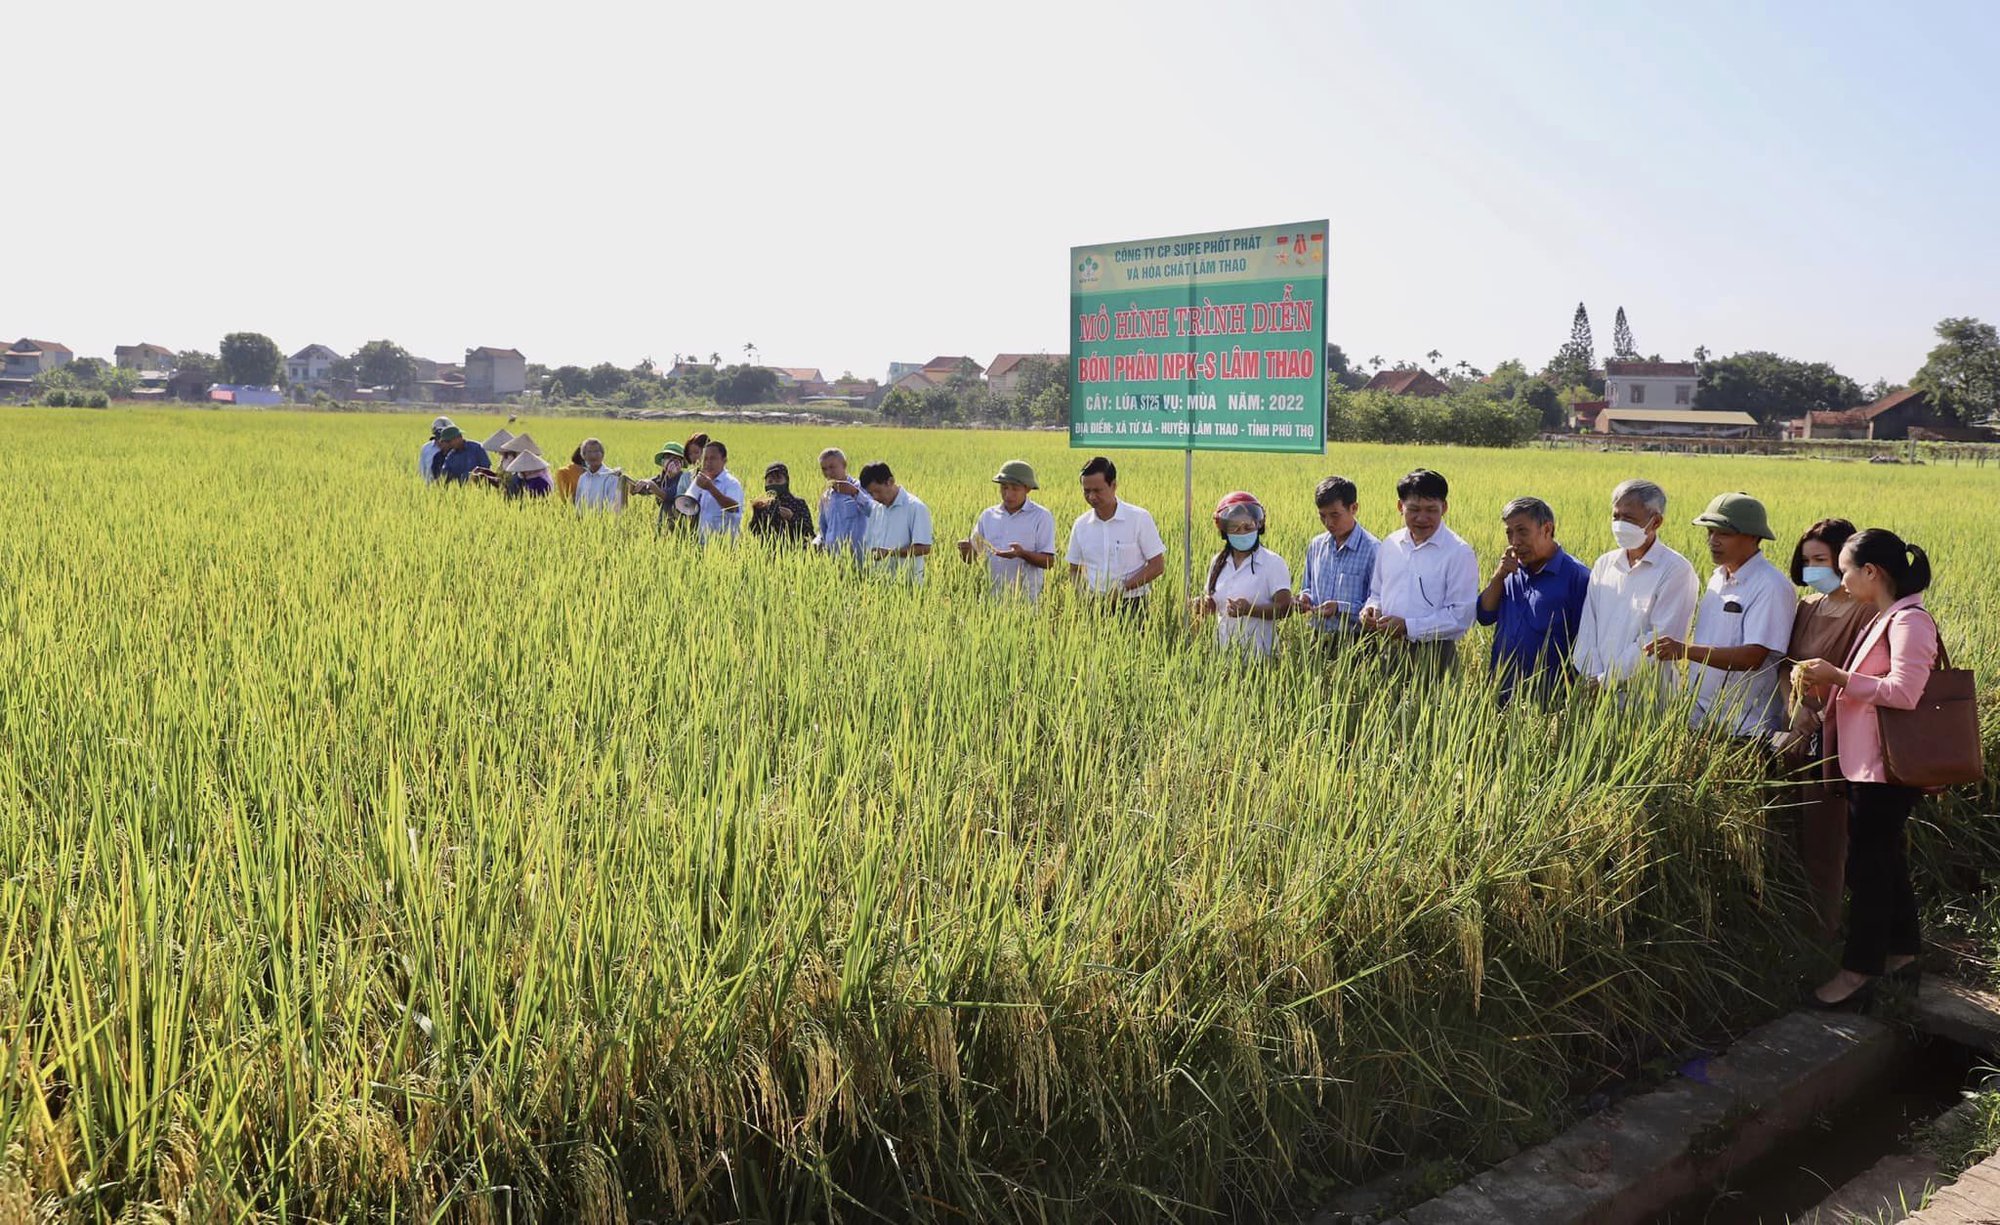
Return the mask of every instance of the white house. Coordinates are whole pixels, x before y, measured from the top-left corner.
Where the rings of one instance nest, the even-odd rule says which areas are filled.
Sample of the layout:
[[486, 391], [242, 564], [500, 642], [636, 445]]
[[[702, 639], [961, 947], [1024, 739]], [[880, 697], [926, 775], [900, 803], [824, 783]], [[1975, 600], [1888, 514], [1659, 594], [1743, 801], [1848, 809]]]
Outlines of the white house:
[[525, 357], [518, 350], [483, 347], [466, 350], [464, 363], [466, 395], [479, 402], [490, 401], [499, 397], [523, 392], [526, 386]]
[[1605, 398], [1609, 409], [1691, 409], [1694, 404], [1698, 381], [1698, 364], [1691, 363], [1608, 360], [1605, 364]]
[[314, 343], [289, 357], [286, 362], [286, 379], [291, 386], [320, 387], [330, 383], [332, 366], [341, 356], [326, 345]]
[[172, 371], [175, 365], [176, 355], [173, 350], [161, 345], [149, 343], [115, 346], [114, 357], [116, 367], [148, 374], [163, 374]]

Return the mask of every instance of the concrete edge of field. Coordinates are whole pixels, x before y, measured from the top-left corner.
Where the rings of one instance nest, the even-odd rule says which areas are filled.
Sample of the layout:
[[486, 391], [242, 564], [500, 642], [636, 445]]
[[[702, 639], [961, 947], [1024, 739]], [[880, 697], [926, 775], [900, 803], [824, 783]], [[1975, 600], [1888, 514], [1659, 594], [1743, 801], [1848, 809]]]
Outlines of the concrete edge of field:
[[[1410, 1225], [1556, 1225], [1641, 1220], [1758, 1157], [1806, 1122], [1886, 1083], [1905, 1051], [1899, 1030], [1863, 1015], [1795, 1011], [1749, 1033], [1708, 1065], [1700, 1079], [1684, 1077], [1585, 1119], [1552, 1141], [1518, 1154], [1392, 1219]], [[1918, 1031], [1981, 1051], [2000, 1054], [2000, 999], [1947, 980], [1925, 979], [1911, 1020]], [[2000, 1225], [2000, 1155], [1995, 1155], [1931, 1197], [1931, 1206], [1910, 1220], [1925, 1225]], [[1338, 1209], [1312, 1215], [1310, 1225], [1333, 1225], [1351, 1217]]]
[[[2000, 1055], [2000, 998], [1951, 981], [1927, 977], [1922, 984], [1914, 1020], [1922, 1031], [1991, 1055]], [[2000, 1153], [1963, 1171], [1956, 1181], [1936, 1191], [1922, 1210], [1904, 1219], [1908, 1225], [2000, 1225]]]
[[[1904, 1054], [1902, 1040], [1890, 1026], [1863, 1016], [1798, 1011], [1754, 1030], [1707, 1064], [1699, 1079], [1685, 1076], [1591, 1116], [1549, 1142], [1523, 1152], [1392, 1219], [1410, 1225], [1558, 1225], [1643, 1219], [1758, 1157], [1817, 1113], [1830, 1111], [1887, 1080]], [[1332, 1211], [1311, 1218], [1313, 1225], [1332, 1225], [1344, 1218]]]

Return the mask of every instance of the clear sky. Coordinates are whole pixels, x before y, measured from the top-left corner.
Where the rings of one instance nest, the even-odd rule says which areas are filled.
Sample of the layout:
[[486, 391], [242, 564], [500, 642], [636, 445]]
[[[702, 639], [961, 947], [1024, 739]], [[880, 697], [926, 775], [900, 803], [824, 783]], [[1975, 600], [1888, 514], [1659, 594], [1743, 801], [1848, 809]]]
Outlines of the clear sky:
[[1670, 358], [1761, 348], [1834, 363], [1861, 382], [1911, 375], [1947, 314], [2000, 319], [1999, 4], [1184, 3], [727, 3], [147, 2], [64, 1], [11, 24], [0, 96], [9, 125], [0, 333], [59, 340], [88, 355], [142, 340], [211, 350], [225, 330], [265, 331], [288, 352], [318, 341], [346, 351], [379, 336], [444, 361], [475, 345], [513, 346], [550, 365], [759, 348], [762, 362], [880, 376], [887, 361], [1064, 348], [1068, 246], [1331, 217], [1331, 337], [1355, 357], [1545, 362], [1563, 342], [1576, 301], [1589, 305], [1602, 354], [1623, 304], [1642, 351]]

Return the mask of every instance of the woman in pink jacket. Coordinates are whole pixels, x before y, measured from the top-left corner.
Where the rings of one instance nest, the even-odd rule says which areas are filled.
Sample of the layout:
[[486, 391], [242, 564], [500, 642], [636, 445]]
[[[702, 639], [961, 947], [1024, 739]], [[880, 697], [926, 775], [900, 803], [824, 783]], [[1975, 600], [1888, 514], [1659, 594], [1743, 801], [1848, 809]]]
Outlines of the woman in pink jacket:
[[1877, 714], [1880, 708], [1913, 709], [1920, 700], [1939, 652], [1938, 631], [1920, 596], [1931, 580], [1925, 551], [1882, 529], [1868, 529], [1851, 537], [1839, 555], [1843, 587], [1854, 599], [1879, 609], [1881, 614], [1857, 641], [1844, 667], [1819, 658], [1798, 665], [1804, 681], [1829, 691], [1825, 723], [1827, 763], [1849, 786], [1849, 839], [1846, 874], [1849, 901], [1848, 929], [1841, 970], [1811, 993], [1806, 1002], [1824, 1009], [1863, 1005], [1881, 975], [1915, 977], [1921, 950], [1918, 913], [1908, 867], [1904, 828], [1921, 792], [1891, 783], [1885, 765]]

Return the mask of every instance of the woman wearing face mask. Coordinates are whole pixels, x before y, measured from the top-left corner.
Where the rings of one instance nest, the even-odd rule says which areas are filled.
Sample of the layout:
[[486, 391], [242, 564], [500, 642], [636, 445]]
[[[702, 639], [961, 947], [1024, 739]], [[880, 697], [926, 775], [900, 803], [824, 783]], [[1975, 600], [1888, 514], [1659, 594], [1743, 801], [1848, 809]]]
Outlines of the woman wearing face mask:
[[1937, 625], [1921, 599], [1930, 582], [1931, 568], [1925, 551], [1882, 529], [1867, 529], [1848, 539], [1839, 560], [1846, 592], [1879, 614], [1840, 665], [1820, 657], [1797, 665], [1804, 682], [1821, 689], [1829, 707], [1824, 724], [1831, 772], [1847, 786], [1850, 810], [1847, 882], [1850, 899], [1847, 936], [1839, 973], [1809, 994], [1808, 1002], [1825, 1009], [1865, 1004], [1880, 976], [1916, 977], [1922, 937], [1907, 856], [1906, 825], [1922, 792], [1892, 782], [1886, 763], [1878, 713], [1883, 709], [1911, 710], [1919, 704], [1941, 650]]
[[1825, 756], [1820, 744], [1824, 701], [1808, 687], [1793, 683], [1793, 661], [1820, 659], [1845, 660], [1853, 645], [1877, 614], [1873, 606], [1850, 596], [1842, 587], [1838, 562], [1840, 550], [1857, 531], [1851, 521], [1835, 518], [1813, 523], [1796, 545], [1789, 570], [1794, 583], [1807, 589], [1797, 608], [1786, 661], [1780, 668], [1780, 692], [1789, 694], [1789, 723], [1775, 740], [1786, 774], [1802, 780], [1793, 799], [1799, 816], [1799, 848], [1823, 936], [1830, 938], [1838, 931], [1847, 841], [1847, 788], [1819, 778], [1814, 765]]
[[1290, 571], [1284, 559], [1261, 544], [1265, 521], [1264, 509], [1250, 493], [1237, 491], [1222, 498], [1213, 517], [1224, 543], [1210, 566], [1204, 595], [1193, 602], [1196, 616], [1216, 615], [1218, 642], [1226, 648], [1234, 646], [1258, 657], [1269, 657], [1276, 649], [1276, 622], [1291, 614]]

